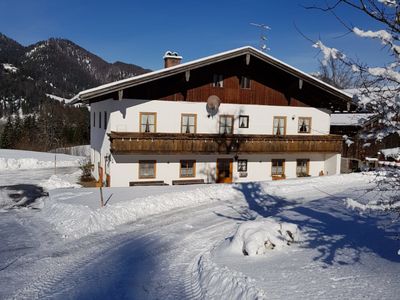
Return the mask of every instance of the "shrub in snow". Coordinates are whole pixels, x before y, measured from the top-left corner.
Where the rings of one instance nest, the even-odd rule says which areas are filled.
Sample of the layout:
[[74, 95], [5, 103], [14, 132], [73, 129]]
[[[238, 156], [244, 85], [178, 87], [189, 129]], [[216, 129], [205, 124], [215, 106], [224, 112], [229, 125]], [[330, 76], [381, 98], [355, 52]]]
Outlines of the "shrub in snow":
[[271, 218], [268, 218], [261, 221], [248, 221], [241, 224], [238, 228], [229, 247], [231, 251], [250, 256], [265, 254], [268, 250], [276, 249], [280, 249], [300, 240], [300, 232], [298, 226], [295, 224], [277, 221]]

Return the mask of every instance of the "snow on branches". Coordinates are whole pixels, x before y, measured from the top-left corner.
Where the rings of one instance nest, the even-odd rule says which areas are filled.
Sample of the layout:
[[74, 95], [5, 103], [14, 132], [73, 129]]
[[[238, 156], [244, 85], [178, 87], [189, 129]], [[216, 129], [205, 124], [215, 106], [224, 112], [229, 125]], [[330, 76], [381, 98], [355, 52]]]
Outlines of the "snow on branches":
[[379, 0], [377, 1], [389, 7], [393, 7], [394, 8], [398, 7], [398, 4], [396, 0]]
[[323, 57], [322, 63], [326, 66], [329, 60], [330, 59], [344, 59], [347, 57], [339, 51], [339, 50], [325, 46], [321, 41], [317, 41], [313, 46], [315, 48], [316, 48], [320, 49], [323, 54], [324, 58]]

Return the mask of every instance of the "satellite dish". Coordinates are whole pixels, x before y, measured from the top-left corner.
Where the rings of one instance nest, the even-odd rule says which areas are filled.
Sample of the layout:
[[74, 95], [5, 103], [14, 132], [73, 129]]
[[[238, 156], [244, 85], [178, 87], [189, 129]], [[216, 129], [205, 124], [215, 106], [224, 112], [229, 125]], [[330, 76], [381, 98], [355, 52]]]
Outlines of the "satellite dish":
[[221, 101], [219, 97], [215, 95], [212, 95], [208, 97], [207, 102], [206, 109], [209, 117], [212, 116], [216, 115], [218, 112], [218, 111]]

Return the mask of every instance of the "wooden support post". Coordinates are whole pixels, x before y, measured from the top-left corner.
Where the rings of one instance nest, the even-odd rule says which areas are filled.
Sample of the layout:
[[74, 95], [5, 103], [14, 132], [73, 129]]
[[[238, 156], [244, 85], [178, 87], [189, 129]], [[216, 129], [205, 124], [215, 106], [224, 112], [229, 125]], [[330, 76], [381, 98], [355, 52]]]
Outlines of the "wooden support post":
[[101, 207], [104, 207], [104, 201], [102, 188], [102, 184], [101, 182], [100, 189], [100, 199]]

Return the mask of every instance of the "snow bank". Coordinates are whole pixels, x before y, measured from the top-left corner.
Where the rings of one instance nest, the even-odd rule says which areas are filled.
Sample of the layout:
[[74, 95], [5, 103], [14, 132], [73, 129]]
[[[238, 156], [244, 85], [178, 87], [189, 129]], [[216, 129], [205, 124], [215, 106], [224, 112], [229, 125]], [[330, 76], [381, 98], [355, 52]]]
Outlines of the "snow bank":
[[242, 223], [239, 227], [227, 249], [229, 251], [233, 253], [239, 253], [250, 256], [261, 255], [265, 254], [268, 250], [279, 249], [289, 246], [291, 244], [300, 240], [300, 231], [296, 224], [280, 222], [272, 218], [266, 218], [266, 219], [255, 221], [249, 221]]
[[100, 208], [100, 200], [99, 189], [76, 189], [59, 194], [55, 193], [50, 193], [50, 199], [46, 201], [41, 215], [49, 222], [66, 238], [79, 238], [97, 232], [108, 230], [113, 230], [115, 226], [134, 221], [138, 219], [179, 208], [217, 201], [223, 201], [231, 199], [241, 193], [228, 185], [224, 186], [218, 185], [208, 185], [181, 191], [169, 193], [165, 190], [161, 193], [143, 197], [132, 188], [116, 188], [108, 189], [111, 194], [104, 194], [104, 201], [107, 202], [111, 199], [104, 208]]
[[363, 211], [369, 210], [374, 211], [387, 211], [396, 209], [400, 208], [400, 202], [393, 202], [389, 200], [387, 201], [381, 201], [371, 200], [367, 203], [363, 203], [360, 201], [355, 200], [351, 198], [347, 198], [343, 201], [347, 207], [351, 209], [355, 209]]
[[[54, 168], [55, 155], [51, 153], [17, 150], [0, 149], [0, 170], [32, 169], [43, 168]], [[57, 167], [68, 167], [79, 166], [83, 158], [81, 157], [74, 156], [62, 154], [56, 154], [56, 161]]]
[[238, 299], [267, 299], [264, 291], [256, 287], [256, 281], [239, 272], [231, 270], [226, 267], [219, 267], [212, 261], [210, 253], [206, 253], [199, 259], [197, 271], [198, 282], [202, 299], [230, 299], [234, 300]]
[[50, 190], [62, 188], [78, 188], [82, 186], [76, 183], [77, 181], [78, 183], [81, 172], [82, 171], [78, 171], [72, 174], [57, 175], [53, 175], [48, 179], [39, 184], [44, 188], [49, 191]]

